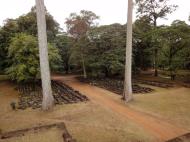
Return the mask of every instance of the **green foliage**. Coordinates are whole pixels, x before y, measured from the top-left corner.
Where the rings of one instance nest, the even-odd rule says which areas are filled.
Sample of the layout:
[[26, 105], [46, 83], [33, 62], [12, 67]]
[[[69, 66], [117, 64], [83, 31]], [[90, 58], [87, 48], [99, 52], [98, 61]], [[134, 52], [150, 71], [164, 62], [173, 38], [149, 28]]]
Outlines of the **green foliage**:
[[87, 65], [90, 69], [91, 73], [95, 76], [103, 76], [122, 75], [124, 70], [125, 56], [125, 41], [126, 35], [125, 28], [126, 27], [119, 24], [112, 24], [114, 25], [103, 26], [97, 27], [92, 29], [88, 34], [89, 46], [87, 50], [86, 51]]
[[133, 65], [133, 69], [142, 69], [144, 70], [152, 66], [152, 44], [151, 40], [152, 36], [150, 32], [151, 30], [152, 32], [152, 25], [149, 18], [145, 16], [135, 21], [135, 23], [133, 25], [133, 61], [134, 59]]
[[[19, 82], [33, 81], [38, 78], [39, 78], [40, 74], [39, 63], [39, 56], [38, 43], [36, 37], [30, 35], [24, 34], [26, 33], [17, 34], [17, 35], [11, 39], [11, 41], [10, 45], [8, 49], [8, 56], [10, 57], [11, 61], [11, 66], [7, 68], [7, 73], [11, 79], [16, 81]], [[60, 52], [55, 48], [50, 45], [49, 44], [48, 50], [49, 48], [49, 53], [50, 65], [54, 65], [54, 62], [58, 59], [60, 58], [58, 53]]]
[[90, 43], [87, 37], [85, 36], [84, 36], [82, 37], [76, 41], [77, 40], [73, 40], [73, 45], [71, 49], [71, 61], [77, 63], [77, 64], [82, 62], [81, 59], [82, 61], [82, 56], [84, 56], [84, 59], [88, 53], [88, 48], [90, 48]]
[[[34, 36], [37, 36], [37, 24], [36, 11], [36, 7], [33, 7], [30, 12], [17, 18], [15, 21], [17, 22], [18, 28], [18, 32], [26, 33]], [[54, 41], [55, 38], [57, 33], [58, 33], [59, 28], [59, 24], [54, 20], [53, 16], [51, 16], [46, 10], [46, 17], [47, 33], [48, 41], [50, 42]]]
[[157, 36], [154, 34], [157, 28], [157, 20], [160, 18], [164, 19], [167, 15], [168, 14], [172, 13], [177, 7], [177, 5], [169, 5], [168, 2], [170, 0], [136, 0], [137, 6], [138, 6], [137, 11], [137, 12], [139, 15], [139, 17], [147, 17], [153, 24], [154, 28], [154, 32], [152, 34], [152, 42], [156, 41], [155, 42], [155, 43], [151, 45], [155, 48], [153, 48], [154, 60], [154, 67], [155, 71], [154, 75], [157, 76], [158, 76], [158, 58], [159, 48], [157, 40], [154, 39], [157, 39]]
[[39, 76], [39, 63], [38, 58], [39, 54], [38, 53], [37, 42], [36, 38], [30, 35], [22, 34], [18, 34], [18, 35], [14, 37], [11, 41], [11, 43], [8, 49], [8, 52], [9, 56], [12, 60], [11, 66], [7, 69], [7, 73], [10, 77], [12, 80], [16, 80], [17, 82], [26, 81], [30, 80], [35, 79]]
[[11, 19], [7, 19], [5, 22], [7, 23], [1, 28], [0, 29], [0, 72], [4, 73], [4, 69], [8, 67], [9, 58], [7, 58], [7, 48], [9, 45], [11, 38], [14, 37], [15, 33], [19, 32], [18, 31], [18, 28], [15, 20]]
[[60, 53], [60, 54], [62, 61], [60, 65], [60, 69], [66, 71], [64, 72], [68, 73], [70, 68], [70, 63], [71, 49], [73, 48], [74, 44], [74, 40], [73, 38], [68, 36], [66, 34], [64, 35], [60, 35], [56, 37], [55, 43], [57, 48], [59, 49]]
[[61, 62], [62, 64], [62, 59], [60, 54], [61, 54], [59, 49], [54, 46], [53, 45], [53, 44], [48, 43], [48, 52], [49, 60], [50, 68], [52, 71], [56, 71], [59, 70], [60, 66]]
[[[16, 34], [21, 33], [25, 33], [37, 37], [37, 27], [36, 12], [35, 7], [33, 7], [30, 12], [15, 19], [8, 19], [6, 20], [4, 25], [0, 29], [0, 72], [4, 72], [4, 69], [8, 67], [9, 67], [9, 62], [11, 62], [9, 58], [7, 58], [8, 52], [8, 48], [11, 42], [11, 40]], [[52, 43], [55, 39], [59, 29], [59, 25], [47, 11], [46, 12], [46, 17], [47, 29], [47, 33], [48, 41]]]
[[168, 14], [172, 13], [178, 6], [176, 5], [169, 5], [168, 2], [170, 0], [136, 0], [137, 6], [138, 6], [137, 10], [137, 14], [138, 13], [140, 17], [143, 16], [147, 16], [150, 20], [151, 21], [152, 21], [155, 27], [157, 23], [156, 23], [158, 18], [165, 18], [167, 15]]
[[88, 47], [86, 46], [88, 39], [87, 34], [91, 28], [96, 26], [96, 21], [99, 17], [94, 13], [90, 11], [81, 10], [79, 14], [73, 13], [70, 14], [69, 18], [66, 19], [66, 23], [68, 32], [75, 40], [75, 44], [76, 48], [73, 50], [74, 55], [78, 55], [79, 59], [78, 63], [80, 64], [81, 61], [82, 70], [83, 68], [84, 77], [86, 77], [86, 53], [85, 55], [86, 51], [85, 49]]
[[[98, 17], [94, 12], [82, 10], [79, 14], [73, 13], [66, 19], [67, 33], [59, 33], [59, 25], [46, 10], [46, 16], [48, 41], [52, 44], [48, 44], [49, 54], [50, 66], [53, 71], [58, 70], [68, 73], [70, 69], [76, 71], [87, 70], [88, 75], [99, 77], [103, 76], [110, 77], [117, 75], [123, 76], [124, 72], [126, 40], [126, 25], [116, 24], [97, 26]], [[165, 17], [176, 9], [177, 5], [170, 5], [166, 3], [170, 0], [136, 0], [138, 8], [139, 19], [136, 20], [133, 25], [133, 71], [150, 68], [158, 66], [162, 69], [166, 69], [170, 71], [171, 75], [176, 73], [178, 69], [190, 69], [190, 36], [189, 25], [188, 25], [182, 21], [174, 21], [171, 26], [157, 26], [157, 19]], [[39, 64], [39, 58], [37, 38], [37, 27], [35, 7], [34, 6], [30, 12], [15, 19], [7, 19], [3, 27], [0, 27], [0, 74], [5, 68], [11, 79], [18, 82], [35, 80], [40, 77]]]
[[160, 60], [160, 64], [161, 62], [163, 67], [164, 65], [170, 72], [171, 77], [176, 74], [177, 69], [182, 68], [184, 68], [185, 63], [184, 65], [186, 59], [188, 59], [190, 52], [189, 53], [190, 44], [190, 40], [189, 42], [190, 36], [190, 28], [185, 22], [176, 20], [178, 21], [174, 21], [171, 26], [162, 28], [162, 30], [161, 34], [163, 39], [162, 38], [163, 48], [161, 49]]

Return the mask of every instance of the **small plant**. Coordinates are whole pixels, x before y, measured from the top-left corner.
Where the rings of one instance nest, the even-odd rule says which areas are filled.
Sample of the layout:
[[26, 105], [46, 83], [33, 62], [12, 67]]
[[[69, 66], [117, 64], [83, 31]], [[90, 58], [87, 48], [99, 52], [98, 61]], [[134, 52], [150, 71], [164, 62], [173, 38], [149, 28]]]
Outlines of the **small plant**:
[[11, 102], [10, 105], [12, 109], [12, 110], [16, 110], [16, 103], [15, 102]]

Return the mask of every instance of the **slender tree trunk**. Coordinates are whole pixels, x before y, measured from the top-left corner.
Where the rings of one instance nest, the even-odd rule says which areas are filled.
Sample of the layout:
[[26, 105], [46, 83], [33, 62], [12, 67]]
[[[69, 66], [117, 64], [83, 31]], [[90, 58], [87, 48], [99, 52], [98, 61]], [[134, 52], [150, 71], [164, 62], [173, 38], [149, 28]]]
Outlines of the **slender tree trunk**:
[[107, 67], [105, 67], [105, 77], [109, 77], [109, 72]]
[[37, 19], [38, 31], [38, 39], [39, 45], [40, 63], [41, 76], [42, 84], [43, 95], [42, 108], [44, 110], [48, 110], [52, 108], [54, 103], [54, 98], [53, 100], [51, 85], [50, 75], [49, 62], [48, 57], [47, 40], [46, 25], [45, 14], [45, 10], [44, 1], [42, 0], [36, 0]]
[[71, 71], [71, 68], [69, 63], [68, 69], [68, 73], [72, 72]]
[[127, 29], [127, 33], [126, 50], [126, 55], [125, 72], [124, 89], [124, 93], [123, 97], [126, 102], [128, 102], [133, 99], [132, 92], [132, 78], [131, 74], [132, 70], [132, 18], [133, 6], [133, 2], [132, 0], [128, 0], [128, 12]]
[[82, 53], [81, 57], [82, 55], [82, 63], [83, 73], [83, 77], [86, 78], [87, 78], [87, 76], [85, 64], [83, 53]]
[[67, 60], [64, 67], [65, 67], [65, 71], [67, 75], [69, 72], [69, 64]]

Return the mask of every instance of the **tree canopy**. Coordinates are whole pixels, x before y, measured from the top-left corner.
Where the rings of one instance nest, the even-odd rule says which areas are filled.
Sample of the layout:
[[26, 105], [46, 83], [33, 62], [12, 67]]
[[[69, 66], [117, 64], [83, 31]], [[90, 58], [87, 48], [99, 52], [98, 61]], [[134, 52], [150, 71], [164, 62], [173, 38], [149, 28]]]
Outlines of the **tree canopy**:
[[[23, 33], [19, 33], [21, 34], [17, 34], [14, 38], [11, 39], [10, 47], [9, 45], [8, 51], [8, 55], [11, 60], [10, 65], [7, 69], [7, 73], [10, 77], [13, 80], [19, 82], [35, 81], [35, 80], [40, 78], [39, 59], [39, 52], [37, 38], [31, 35], [30, 35]], [[54, 63], [61, 59], [60, 58], [58, 49], [49, 44], [49, 58], [51, 67], [54, 67]]]
[[[8, 48], [10, 44], [12, 38], [15, 37], [16, 34], [20, 33], [24, 33], [37, 37], [37, 26], [36, 13], [36, 9], [37, 8], [33, 7], [30, 12], [15, 19], [7, 19], [4, 24], [0, 29], [0, 58], [1, 60], [0, 65], [0, 69], [1, 73], [5, 68], [7, 68], [9, 64], [9, 58], [7, 58], [8, 52]], [[52, 43], [53, 43], [59, 31], [59, 25], [47, 11], [46, 10], [46, 15], [47, 31], [48, 41]]]
[[[65, 21], [67, 31], [62, 32], [58, 24], [50, 13], [46, 12], [47, 32], [49, 45], [50, 55], [49, 54], [51, 69], [54, 71], [67, 73], [72, 72], [83, 73], [84, 76], [103, 77], [111, 77], [118, 76], [124, 78], [124, 74], [126, 37], [126, 24], [122, 24], [116, 23], [108, 25], [98, 25], [99, 16], [97, 16], [93, 11], [82, 10], [78, 13], [71, 13]], [[169, 0], [136, 0], [138, 17], [133, 24], [133, 52], [132, 65], [133, 74], [137, 74], [142, 70], [152, 69], [165, 70], [169, 71], [171, 77], [176, 75], [178, 69], [190, 69], [190, 43], [189, 45], [190, 25], [189, 25], [183, 21], [176, 20], [170, 25], [157, 25], [157, 20], [165, 17], [176, 10], [177, 6], [176, 5], [168, 4]], [[0, 73], [5, 71], [15, 80], [28, 80], [39, 77], [39, 70], [37, 44], [37, 34], [36, 9], [34, 6], [29, 12], [15, 19], [7, 19], [2, 27], [0, 27]], [[25, 54], [29, 54], [30, 55], [26, 58]], [[18, 65], [19, 61], [23, 64]]]

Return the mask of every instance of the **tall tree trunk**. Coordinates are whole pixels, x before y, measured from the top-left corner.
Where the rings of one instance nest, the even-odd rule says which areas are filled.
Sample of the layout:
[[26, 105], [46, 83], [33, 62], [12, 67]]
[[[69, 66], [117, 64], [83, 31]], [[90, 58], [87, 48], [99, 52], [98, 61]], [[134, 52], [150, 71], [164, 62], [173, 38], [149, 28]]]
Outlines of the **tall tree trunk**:
[[48, 110], [52, 108], [54, 103], [54, 99], [53, 99], [51, 86], [50, 73], [49, 64], [48, 55], [47, 40], [46, 25], [45, 14], [45, 10], [44, 1], [42, 0], [36, 0], [37, 19], [38, 31], [38, 39], [39, 45], [40, 63], [41, 76], [42, 84], [43, 95], [42, 108], [44, 110]]
[[86, 78], [87, 78], [86, 67], [85, 66], [85, 62], [83, 54], [83, 52], [81, 56], [82, 56], [82, 63], [83, 73], [83, 77]]
[[133, 2], [132, 0], [128, 0], [128, 12], [127, 29], [127, 33], [126, 50], [126, 55], [125, 72], [124, 89], [124, 93], [123, 97], [126, 102], [128, 102], [133, 99], [132, 92], [132, 78], [131, 74], [132, 70], [132, 18], [133, 6]]

